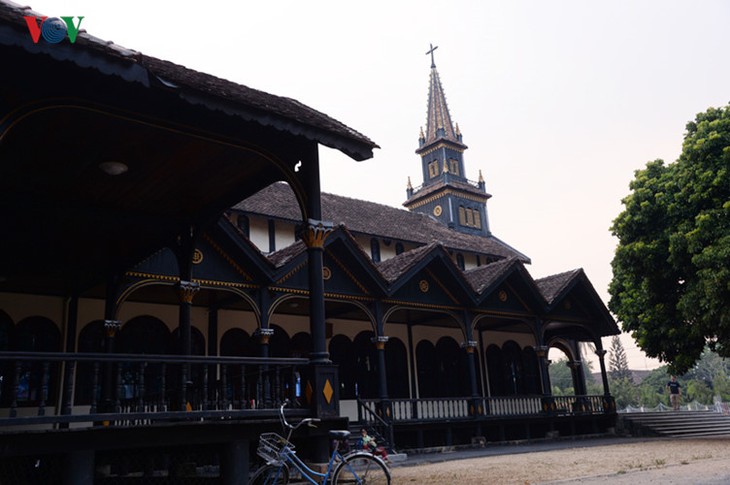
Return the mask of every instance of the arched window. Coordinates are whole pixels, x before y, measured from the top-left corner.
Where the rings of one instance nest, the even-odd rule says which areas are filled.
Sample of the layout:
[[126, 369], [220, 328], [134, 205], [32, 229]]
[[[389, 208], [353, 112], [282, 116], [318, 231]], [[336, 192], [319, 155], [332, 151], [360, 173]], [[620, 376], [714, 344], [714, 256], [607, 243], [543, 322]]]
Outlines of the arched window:
[[419, 398], [425, 398], [438, 397], [438, 390], [437, 379], [434, 378], [438, 368], [436, 349], [432, 343], [423, 339], [416, 347], [416, 354], [417, 370], [419, 390]]
[[377, 363], [378, 361], [375, 346], [371, 341], [375, 334], [371, 331], [362, 331], [354, 339], [354, 344], [356, 359], [356, 383], [358, 395], [363, 398], [374, 398], [378, 397], [378, 368]]
[[395, 399], [400, 398], [410, 398], [409, 388], [407, 354], [405, 345], [397, 338], [392, 337], [385, 343], [385, 353], [387, 380], [388, 396]]
[[466, 224], [466, 212], [464, 207], [463, 206], [459, 206], [459, 224], [465, 226]]
[[501, 396], [506, 395], [503, 370], [504, 365], [502, 351], [496, 344], [490, 344], [485, 351], [485, 355], [487, 366], [487, 373], [489, 381], [489, 395], [492, 397]]
[[274, 329], [274, 332], [269, 341], [269, 357], [281, 357], [286, 358], [290, 357], [291, 349], [291, 342], [288, 333], [281, 327], [277, 325], [270, 325], [270, 328]]
[[119, 353], [142, 354], [165, 354], [173, 348], [170, 331], [163, 321], [151, 316], [139, 316], [131, 319], [123, 325], [116, 338], [116, 346], [115, 351]]
[[514, 395], [525, 394], [522, 354], [521, 347], [515, 342], [511, 340], [506, 342], [503, 346], [504, 365], [503, 369], [507, 395]]
[[[0, 406], [4, 407], [8, 407], [12, 400], [13, 382], [11, 377], [14, 372], [14, 364], [10, 361], [0, 361], [0, 373], [3, 377], [0, 387]], [[0, 351], [5, 351], [12, 350], [15, 339], [15, 326], [12, 320], [8, 314], [0, 309]]]
[[[103, 371], [98, 365], [95, 371], [93, 362], [78, 362], [76, 369], [75, 390], [74, 404], [81, 405], [87, 405], [91, 404], [94, 391], [94, 382], [96, 379], [96, 401], [99, 402], [101, 395], [100, 375], [98, 374]], [[105, 331], [103, 320], [95, 320], [84, 326], [79, 334], [78, 341], [78, 352], [83, 353], [104, 353]], [[97, 375], [93, 376], [96, 371]]]
[[532, 347], [528, 346], [523, 349], [522, 355], [525, 389], [526, 394], [540, 394], [541, 392], [539, 367], [536, 353]]
[[[19, 406], [30, 406], [37, 405], [42, 401], [52, 403], [57, 398], [58, 386], [58, 377], [59, 367], [58, 363], [51, 363], [46, 371], [43, 362], [25, 363], [21, 365], [18, 383], [18, 391], [17, 398]], [[20, 321], [16, 328], [16, 350], [31, 352], [57, 352], [61, 350], [61, 334], [54, 322], [44, 317], [34, 316]]]
[[[240, 401], [248, 402], [256, 397], [256, 383], [252, 380], [245, 381], [245, 390], [242, 386], [242, 380], [241, 367], [236, 365], [230, 366], [221, 366], [221, 379], [217, 387], [223, 393], [223, 377], [225, 377], [225, 398], [229, 401], [233, 402], [238, 401], [240, 407]], [[249, 336], [247, 332], [239, 328], [233, 328], [226, 331], [222, 336], [220, 342], [220, 356], [247, 357], [257, 357], [261, 355], [259, 346], [253, 337]], [[209, 384], [209, 390], [216, 387]]]
[[336, 335], [330, 341], [329, 346], [330, 360], [339, 366], [340, 394], [340, 399], [355, 399], [356, 395], [356, 367], [357, 361], [353, 343], [349, 338], [343, 335]]
[[[195, 327], [191, 327], [191, 355], [195, 355], [202, 356], [206, 355], [205, 338], [200, 330]], [[180, 331], [178, 327], [171, 333], [171, 340], [173, 347], [168, 353], [177, 354], [181, 354], [181, 346]]]
[[292, 337], [291, 342], [291, 350], [290, 357], [295, 358], [305, 358], [311, 353], [313, 348], [312, 339], [310, 334], [305, 332], [299, 332]]
[[376, 263], [381, 261], [380, 248], [379, 242], [377, 238], [372, 238], [370, 242], [371, 246], [371, 257], [372, 261]]
[[435, 377], [437, 382], [438, 390], [438, 397], [455, 397], [467, 395], [462, 388], [464, 381], [463, 377], [468, 375], [465, 369], [461, 368], [461, 349], [457, 342], [451, 337], [441, 337], [436, 344], [436, 350], [438, 366]]
[[481, 218], [480, 211], [477, 209], [472, 209], [473, 213], [474, 228], [481, 229]]
[[226, 331], [222, 336], [220, 342], [220, 348], [219, 352], [221, 356], [252, 357], [261, 356], [257, 345], [247, 332], [239, 328], [233, 328]]
[[[173, 352], [179, 348], [179, 342], [173, 341], [171, 333], [165, 323], [154, 317], [145, 315], [133, 318], [123, 325], [115, 340], [115, 350], [120, 353], [141, 354], [167, 354]], [[163, 368], [162, 364], [149, 364], [141, 368], [138, 364], [123, 364], [121, 390], [120, 399], [128, 404], [134, 404], [142, 391], [145, 400], [154, 402], [158, 402], [170, 397], [159, 394], [163, 388], [171, 393], [179, 391], [179, 368], [170, 365], [166, 366], [165, 386], [162, 385]], [[139, 385], [142, 381], [142, 372], [144, 372], [144, 389], [140, 389]]]

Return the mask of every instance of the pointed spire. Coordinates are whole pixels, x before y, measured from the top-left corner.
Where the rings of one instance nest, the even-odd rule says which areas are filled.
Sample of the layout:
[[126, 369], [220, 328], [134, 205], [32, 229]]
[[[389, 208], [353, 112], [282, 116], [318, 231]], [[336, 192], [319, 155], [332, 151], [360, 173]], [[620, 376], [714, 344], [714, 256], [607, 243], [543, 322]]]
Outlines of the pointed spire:
[[425, 139], [426, 143], [430, 143], [440, 138], [444, 138], [452, 141], [459, 142], [458, 137], [452, 122], [440, 78], [433, 61], [433, 52], [436, 48], [432, 46], [426, 54], [431, 54], [432, 58], [431, 75], [430, 73], [426, 136]]
[[482, 171], [483, 170], [479, 169], [479, 175], [478, 182], [483, 183], [484, 183], [484, 179], [482, 173]]
[[408, 176], [407, 181], [407, 188], [408, 190], [412, 190], [413, 189], [411, 181], [410, 176]]

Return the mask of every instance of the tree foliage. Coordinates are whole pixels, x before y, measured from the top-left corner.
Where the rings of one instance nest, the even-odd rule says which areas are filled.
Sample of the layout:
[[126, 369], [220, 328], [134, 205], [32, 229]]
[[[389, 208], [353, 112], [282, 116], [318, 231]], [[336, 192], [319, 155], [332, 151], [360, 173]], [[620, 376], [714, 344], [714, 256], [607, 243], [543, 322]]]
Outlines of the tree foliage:
[[617, 380], [625, 380], [633, 384], [633, 375], [629, 368], [627, 356], [619, 335], [617, 335], [612, 337], [610, 350], [609, 351], [609, 374], [612, 379]]
[[637, 171], [630, 185], [631, 193], [623, 200], [624, 210], [615, 220], [610, 230], [620, 240], [612, 263], [613, 277], [609, 287], [610, 299], [609, 306], [646, 354], [668, 363], [672, 372], [683, 375], [700, 357], [707, 343], [722, 356], [730, 357], [730, 106], [720, 108], [711, 108], [688, 123], [681, 155], [675, 163], [666, 165], [660, 160], [649, 162], [644, 169]]

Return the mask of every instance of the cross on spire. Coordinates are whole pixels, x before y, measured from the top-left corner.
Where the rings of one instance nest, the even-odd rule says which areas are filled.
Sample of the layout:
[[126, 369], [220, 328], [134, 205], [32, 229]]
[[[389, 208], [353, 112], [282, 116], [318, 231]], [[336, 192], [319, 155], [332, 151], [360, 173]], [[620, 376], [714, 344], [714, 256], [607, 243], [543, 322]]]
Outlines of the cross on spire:
[[433, 44], [430, 44], [430, 50], [426, 52], [426, 55], [430, 54], [431, 56], [431, 62], [432, 60], [431, 68], [435, 68], [434, 53], [434, 52], [438, 47], [439, 46], [434, 47]]

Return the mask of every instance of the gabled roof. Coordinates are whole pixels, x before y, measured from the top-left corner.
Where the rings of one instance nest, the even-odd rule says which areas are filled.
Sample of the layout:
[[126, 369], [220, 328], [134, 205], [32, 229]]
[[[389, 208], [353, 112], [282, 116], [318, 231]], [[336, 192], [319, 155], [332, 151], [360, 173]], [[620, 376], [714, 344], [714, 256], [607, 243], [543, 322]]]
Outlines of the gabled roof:
[[583, 272], [582, 268], [573, 270], [549, 276], [535, 280], [535, 282], [541, 293], [550, 306], [563, 294], [563, 293], [573, 280]]
[[[542, 278], [535, 282], [548, 303], [548, 311], [546, 318], [554, 320], [546, 327], [552, 330], [560, 328], [564, 328], [571, 324], [562, 322], [563, 320], [570, 321], [573, 316], [580, 312], [591, 315], [592, 326], [579, 325], [575, 328], [584, 328], [588, 334], [604, 336], [620, 334], [620, 331], [614, 319], [597, 293], [584, 271], [580, 268], [574, 270]], [[577, 333], [574, 338], [581, 338]]]
[[376, 266], [383, 276], [389, 283], [393, 283], [404, 274], [422, 260], [423, 257], [440, 245], [437, 243], [433, 242], [429, 244], [400, 254], [392, 258], [377, 263]]
[[299, 240], [289, 246], [269, 254], [267, 258], [275, 268], [279, 268], [285, 265], [302, 254], [306, 252], [306, 246], [303, 241]]
[[[529, 264], [530, 259], [494, 236], [480, 236], [461, 233], [450, 229], [427, 215], [372, 202], [326, 193], [321, 193], [322, 218], [337, 224], [344, 224], [352, 233], [370, 235], [388, 239], [409, 241], [418, 244], [440, 243], [449, 249], [491, 255], [497, 258], [516, 257]], [[294, 194], [286, 183], [275, 183], [235, 205], [234, 210], [289, 220], [295, 223], [302, 218]]]
[[498, 261], [465, 271], [464, 273], [465, 277], [476, 293], [480, 294], [495, 282], [511, 271], [515, 264], [519, 264], [519, 260], [515, 257], [511, 257], [506, 259]]

